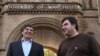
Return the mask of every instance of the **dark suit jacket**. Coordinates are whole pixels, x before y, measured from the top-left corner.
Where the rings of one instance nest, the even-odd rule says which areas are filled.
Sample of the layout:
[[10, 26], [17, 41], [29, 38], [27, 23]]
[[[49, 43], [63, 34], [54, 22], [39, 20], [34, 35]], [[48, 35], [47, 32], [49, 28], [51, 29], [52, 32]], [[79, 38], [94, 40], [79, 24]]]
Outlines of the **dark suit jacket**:
[[[10, 44], [7, 54], [7, 56], [25, 56], [23, 52], [21, 40], [20, 41], [14, 42]], [[28, 56], [44, 56], [43, 46], [35, 42], [32, 42], [32, 46], [30, 52]]]

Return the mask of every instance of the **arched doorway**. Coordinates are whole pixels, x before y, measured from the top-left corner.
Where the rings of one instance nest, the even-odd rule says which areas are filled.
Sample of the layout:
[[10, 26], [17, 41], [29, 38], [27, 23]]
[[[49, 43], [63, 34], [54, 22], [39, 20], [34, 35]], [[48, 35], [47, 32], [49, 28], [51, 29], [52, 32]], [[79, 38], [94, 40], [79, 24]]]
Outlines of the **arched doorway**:
[[[20, 35], [21, 37], [20, 29], [24, 26], [22, 25], [29, 24], [33, 25], [34, 29], [35, 29], [34, 32], [33, 37], [33, 41], [34, 41], [44, 46], [52, 47], [53, 48], [57, 51], [57, 50], [59, 46], [59, 45], [64, 38], [63, 39], [64, 36], [61, 31], [61, 26], [59, 21], [51, 18], [44, 17], [41, 17], [37, 18], [33, 18], [24, 22], [16, 27], [15, 29], [11, 34], [8, 41], [7, 42], [7, 46], [8, 46], [10, 42], [16, 41], [21, 38]], [[44, 50], [50, 52], [52, 52], [52, 51], [49, 47], [49, 49], [44, 47]], [[56, 52], [53, 52], [54, 53], [56, 54]]]

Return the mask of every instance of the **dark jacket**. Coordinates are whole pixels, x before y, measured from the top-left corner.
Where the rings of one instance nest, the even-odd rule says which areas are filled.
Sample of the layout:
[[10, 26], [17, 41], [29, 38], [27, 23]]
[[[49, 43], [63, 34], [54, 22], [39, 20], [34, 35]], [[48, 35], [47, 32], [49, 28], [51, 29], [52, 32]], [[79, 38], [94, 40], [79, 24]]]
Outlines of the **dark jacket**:
[[[10, 44], [7, 54], [7, 56], [24, 56], [24, 53], [23, 52], [21, 40], [20, 41], [14, 42]], [[37, 43], [32, 41], [32, 46], [30, 52], [28, 56], [44, 56], [43, 46]]]

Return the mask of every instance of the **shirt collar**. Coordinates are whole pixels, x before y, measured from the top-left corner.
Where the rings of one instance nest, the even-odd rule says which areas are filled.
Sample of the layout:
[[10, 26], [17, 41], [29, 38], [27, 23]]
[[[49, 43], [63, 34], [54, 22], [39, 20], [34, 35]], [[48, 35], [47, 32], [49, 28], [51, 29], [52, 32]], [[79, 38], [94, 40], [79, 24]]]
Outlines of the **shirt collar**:
[[[21, 40], [22, 42], [26, 42], [26, 41], [23, 37]], [[32, 39], [29, 39], [28, 42], [32, 43]]]

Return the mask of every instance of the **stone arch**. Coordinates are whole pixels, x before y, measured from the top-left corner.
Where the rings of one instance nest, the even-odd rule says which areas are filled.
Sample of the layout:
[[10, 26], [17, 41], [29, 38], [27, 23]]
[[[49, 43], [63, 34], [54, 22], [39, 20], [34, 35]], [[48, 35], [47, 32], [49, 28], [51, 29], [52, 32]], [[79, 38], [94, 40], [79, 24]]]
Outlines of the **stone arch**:
[[[52, 18], [44, 17], [36, 17], [38, 18], [33, 18], [21, 23], [21, 24], [16, 27], [10, 35], [8, 40], [6, 44], [6, 49], [11, 41], [12, 42], [13, 42], [19, 39], [21, 35], [20, 33], [20, 29], [21, 29], [23, 25], [28, 24], [32, 24], [34, 28], [38, 28], [41, 27], [45, 29], [47, 28], [55, 32], [59, 37], [57, 38], [60, 39], [56, 41], [60, 41], [59, 42], [58, 46], [60, 44], [61, 40], [65, 39], [63, 38], [58, 38], [60, 37], [64, 37], [64, 36], [61, 31], [61, 26], [60, 21]], [[51, 47], [53, 47], [52, 45]]]

